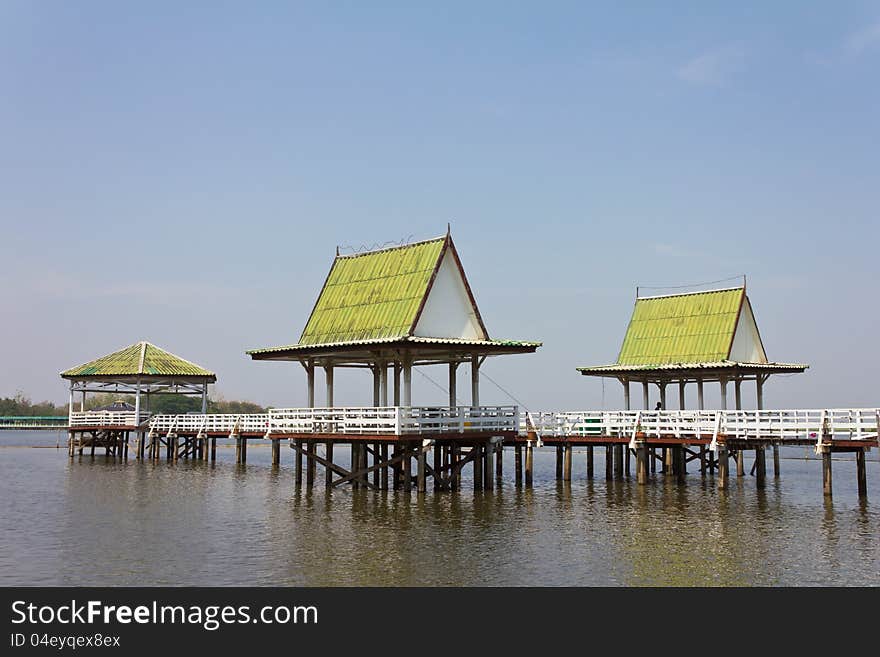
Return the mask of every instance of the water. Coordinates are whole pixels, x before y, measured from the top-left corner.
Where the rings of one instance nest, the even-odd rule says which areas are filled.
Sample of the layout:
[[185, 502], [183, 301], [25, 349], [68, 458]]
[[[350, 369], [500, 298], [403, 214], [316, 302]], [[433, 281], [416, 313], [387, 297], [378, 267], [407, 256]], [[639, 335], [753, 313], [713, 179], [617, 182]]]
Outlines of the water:
[[[585, 453], [575, 450], [574, 480], [569, 487], [555, 482], [555, 450], [536, 452], [534, 490], [514, 487], [512, 449], [505, 454], [505, 480], [499, 490], [475, 494], [466, 487], [460, 493], [418, 494], [359, 492], [342, 487], [326, 495], [320, 473], [313, 492], [294, 493], [291, 451], [284, 446], [280, 471], [271, 470], [269, 448], [250, 445], [247, 466], [235, 466], [233, 448], [218, 446], [218, 463], [113, 461], [101, 456], [67, 459], [63, 435], [52, 432], [0, 432], [0, 585], [395, 585], [675, 585], [679, 586], [880, 585], [880, 468], [875, 451], [868, 459], [869, 501], [860, 501], [856, 495], [855, 464], [844, 455], [834, 462], [834, 501], [822, 498], [820, 462], [804, 459], [804, 448], [785, 449], [780, 480], [772, 478], [772, 460], [765, 490], [756, 490], [754, 477], [731, 478], [729, 491], [717, 491], [713, 477], [701, 477], [694, 462], [683, 486], [659, 475], [647, 486], [604, 480], [603, 450], [596, 450], [596, 480], [585, 481]], [[13, 445], [45, 445], [44, 450]]]

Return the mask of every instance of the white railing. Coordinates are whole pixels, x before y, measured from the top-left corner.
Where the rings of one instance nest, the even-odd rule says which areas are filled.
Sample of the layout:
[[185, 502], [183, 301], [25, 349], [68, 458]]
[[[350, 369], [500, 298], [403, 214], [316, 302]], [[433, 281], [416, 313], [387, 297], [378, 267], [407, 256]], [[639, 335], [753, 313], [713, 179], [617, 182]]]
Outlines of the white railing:
[[780, 410], [640, 411], [522, 412], [519, 423], [521, 435], [533, 431], [542, 437], [629, 436], [636, 431], [643, 432], [648, 437], [660, 437], [691, 438], [712, 436], [716, 431], [729, 439], [746, 440], [816, 440], [822, 436], [824, 422], [833, 439], [877, 441], [880, 422], [880, 408], [860, 409], [800, 409]]
[[500, 433], [517, 431], [519, 413], [516, 406], [444, 407], [352, 407], [272, 409], [269, 413], [271, 432], [281, 434], [311, 434], [400, 435], [410, 435], [477, 432]]
[[220, 433], [232, 435], [240, 433], [266, 433], [269, 427], [269, 414], [191, 414], [175, 415], [169, 414], [155, 415], [150, 419], [150, 430], [161, 433], [176, 432], [187, 433]]
[[69, 414], [69, 426], [87, 426], [106, 427], [129, 426], [138, 426], [148, 421], [151, 416], [149, 412], [140, 411], [140, 422], [135, 412], [131, 411], [86, 411], [82, 412], [73, 412]]

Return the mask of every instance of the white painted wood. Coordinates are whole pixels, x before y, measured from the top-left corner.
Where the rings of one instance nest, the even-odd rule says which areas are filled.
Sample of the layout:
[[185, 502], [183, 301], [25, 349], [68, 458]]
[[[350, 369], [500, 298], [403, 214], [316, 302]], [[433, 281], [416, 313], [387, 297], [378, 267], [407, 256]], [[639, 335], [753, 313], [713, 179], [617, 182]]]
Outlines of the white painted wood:
[[730, 356], [730, 360], [737, 362], [760, 363], [768, 363], [767, 358], [761, 343], [753, 312], [747, 297], [744, 300], [742, 310], [735, 331]]
[[488, 339], [478, 323], [476, 310], [467, 293], [464, 280], [451, 252], [448, 250], [445, 255], [429, 292], [414, 332], [414, 336], [442, 338], [472, 339], [483, 340]]

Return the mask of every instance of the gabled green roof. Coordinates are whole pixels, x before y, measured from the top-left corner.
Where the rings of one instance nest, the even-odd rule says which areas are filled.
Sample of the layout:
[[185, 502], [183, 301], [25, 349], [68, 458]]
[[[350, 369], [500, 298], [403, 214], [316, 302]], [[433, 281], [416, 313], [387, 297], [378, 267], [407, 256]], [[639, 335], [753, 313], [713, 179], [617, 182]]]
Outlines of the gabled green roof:
[[214, 373], [145, 341], [135, 344], [87, 363], [62, 372], [61, 376], [66, 378], [87, 377], [137, 376], [178, 376], [201, 377], [216, 379]]
[[693, 363], [725, 361], [729, 357], [741, 306], [745, 298], [745, 288], [738, 288], [668, 296], [641, 298], [637, 299], [618, 359], [617, 365], [655, 365], [675, 363]]
[[350, 256], [337, 256], [299, 341], [299, 345], [310, 345], [406, 337], [412, 332], [419, 313], [448, 242], [448, 236], [418, 243]]

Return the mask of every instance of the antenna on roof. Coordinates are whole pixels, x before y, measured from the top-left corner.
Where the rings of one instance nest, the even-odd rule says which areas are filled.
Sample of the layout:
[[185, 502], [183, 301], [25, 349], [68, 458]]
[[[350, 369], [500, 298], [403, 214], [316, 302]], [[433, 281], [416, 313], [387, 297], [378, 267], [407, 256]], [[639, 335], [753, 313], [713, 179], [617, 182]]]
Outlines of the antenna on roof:
[[336, 256], [338, 257], [340, 254], [340, 249], [339, 245], [336, 245]]
[[451, 235], [451, 224], [449, 221], [447, 224], [447, 237]]

